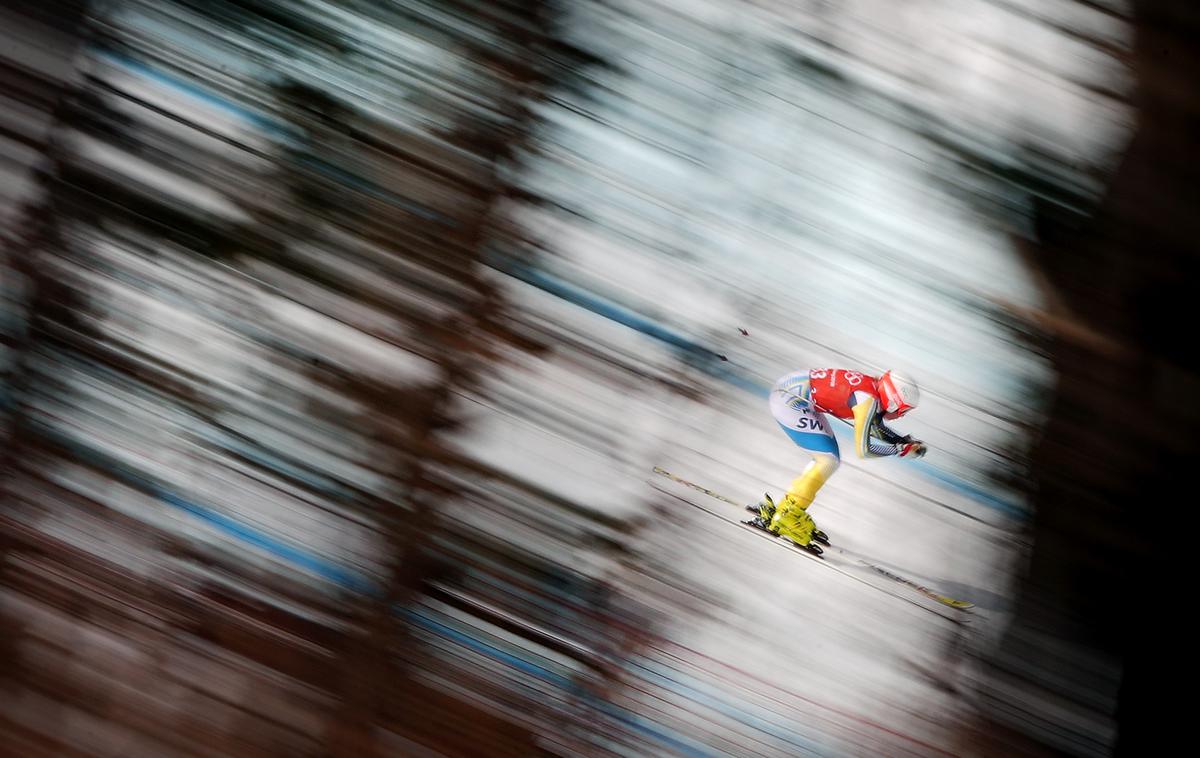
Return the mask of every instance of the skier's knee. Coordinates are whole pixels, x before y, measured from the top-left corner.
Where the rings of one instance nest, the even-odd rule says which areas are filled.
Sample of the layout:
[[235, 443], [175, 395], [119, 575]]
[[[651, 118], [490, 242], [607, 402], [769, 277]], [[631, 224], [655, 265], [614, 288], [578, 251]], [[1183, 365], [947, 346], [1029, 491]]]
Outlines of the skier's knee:
[[840, 460], [837, 456], [829, 455], [818, 455], [814, 457], [816, 473], [822, 482], [826, 481], [833, 475], [840, 465]]

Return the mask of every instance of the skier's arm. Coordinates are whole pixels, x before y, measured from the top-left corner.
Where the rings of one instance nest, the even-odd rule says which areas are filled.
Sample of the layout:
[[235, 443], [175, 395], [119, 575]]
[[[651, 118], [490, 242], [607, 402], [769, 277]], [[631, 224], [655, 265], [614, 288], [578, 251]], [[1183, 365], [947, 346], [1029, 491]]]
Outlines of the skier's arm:
[[898, 455], [901, 451], [901, 446], [872, 438], [871, 432], [874, 421], [879, 409], [877, 399], [868, 393], [864, 392], [854, 392], [849, 400], [854, 418], [855, 449], [858, 457], [865, 459]]
[[872, 436], [888, 444], [898, 445], [915, 441], [911, 436], [899, 434], [885, 425], [881, 419], [877, 416], [871, 426], [870, 432]]
[[866, 392], [854, 392], [850, 399], [852, 410], [854, 416], [855, 446], [858, 456], [863, 459], [893, 456], [911, 456], [921, 457], [924, 453], [924, 445], [907, 436], [900, 435], [883, 425], [878, 419], [879, 408], [877, 399]]

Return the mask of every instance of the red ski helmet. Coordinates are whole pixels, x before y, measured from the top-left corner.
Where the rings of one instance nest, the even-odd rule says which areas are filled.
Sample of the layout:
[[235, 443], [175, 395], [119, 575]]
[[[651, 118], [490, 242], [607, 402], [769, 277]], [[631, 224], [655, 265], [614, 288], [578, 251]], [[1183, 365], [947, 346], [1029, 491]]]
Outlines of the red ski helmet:
[[919, 401], [919, 389], [914, 381], [888, 370], [881, 375], [875, 384], [885, 411], [884, 418], [889, 419], [899, 418], [915, 408]]

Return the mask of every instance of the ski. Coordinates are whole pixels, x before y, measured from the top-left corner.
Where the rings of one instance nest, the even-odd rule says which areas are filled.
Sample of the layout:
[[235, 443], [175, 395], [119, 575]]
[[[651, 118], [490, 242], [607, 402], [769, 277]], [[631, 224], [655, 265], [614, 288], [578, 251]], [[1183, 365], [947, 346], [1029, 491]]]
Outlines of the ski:
[[[964, 612], [974, 607], [974, 603], [950, 597], [893, 572], [866, 559], [855, 551], [846, 550], [835, 545], [826, 544], [826, 551], [833, 551], [855, 561], [859, 564], [882, 576], [904, 585], [941, 604]], [[824, 563], [838, 571], [836, 566], [824, 561], [824, 557], [750, 523], [734, 522], [742, 527], [791, 549], [796, 552]], [[653, 472], [684, 486], [741, 509], [745, 508], [743, 504], [676, 475], [656, 465]], [[684, 500], [690, 504], [700, 507], [694, 503]], [[701, 507], [705, 512], [713, 512]]]

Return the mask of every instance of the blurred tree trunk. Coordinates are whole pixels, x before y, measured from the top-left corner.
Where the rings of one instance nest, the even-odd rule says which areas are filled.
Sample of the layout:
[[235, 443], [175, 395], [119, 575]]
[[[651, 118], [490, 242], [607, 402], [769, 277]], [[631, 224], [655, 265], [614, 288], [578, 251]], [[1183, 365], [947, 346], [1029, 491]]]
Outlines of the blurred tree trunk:
[[[1051, 345], [1059, 381], [1044, 436], [1033, 452], [1034, 550], [1013, 623], [990, 661], [985, 700], [992, 715], [1072, 755], [1103, 754], [1113, 735], [1084, 733], [1115, 714], [1120, 755], [1166, 754], [1153, 748], [1177, 745], [1170, 726], [1183, 723], [1178, 706], [1153, 681], [1191, 656], [1183, 622], [1175, 621], [1188, 571], [1182, 564], [1197, 524], [1188, 482], [1181, 477], [1193, 456], [1186, 436], [1200, 418], [1200, 372], [1192, 329], [1195, 314], [1190, 299], [1200, 282], [1200, 225], [1196, 166], [1200, 164], [1200, 47], [1200, 15], [1194, 3], [1163, 0], [1134, 1], [1137, 129], [1097, 216], [1080, 228], [1041, 208], [1036, 221], [1042, 243], [1034, 254], [1073, 317], [1101, 341], [1074, 339], [1060, 332]], [[1077, 710], [1085, 721], [1055, 726], [1047, 702]], [[1119, 680], [1119, 711], [1107, 711], [1116, 701]], [[1019, 707], [1026, 715], [1004, 717]], [[1025, 692], [1039, 693], [1019, 705]]]

